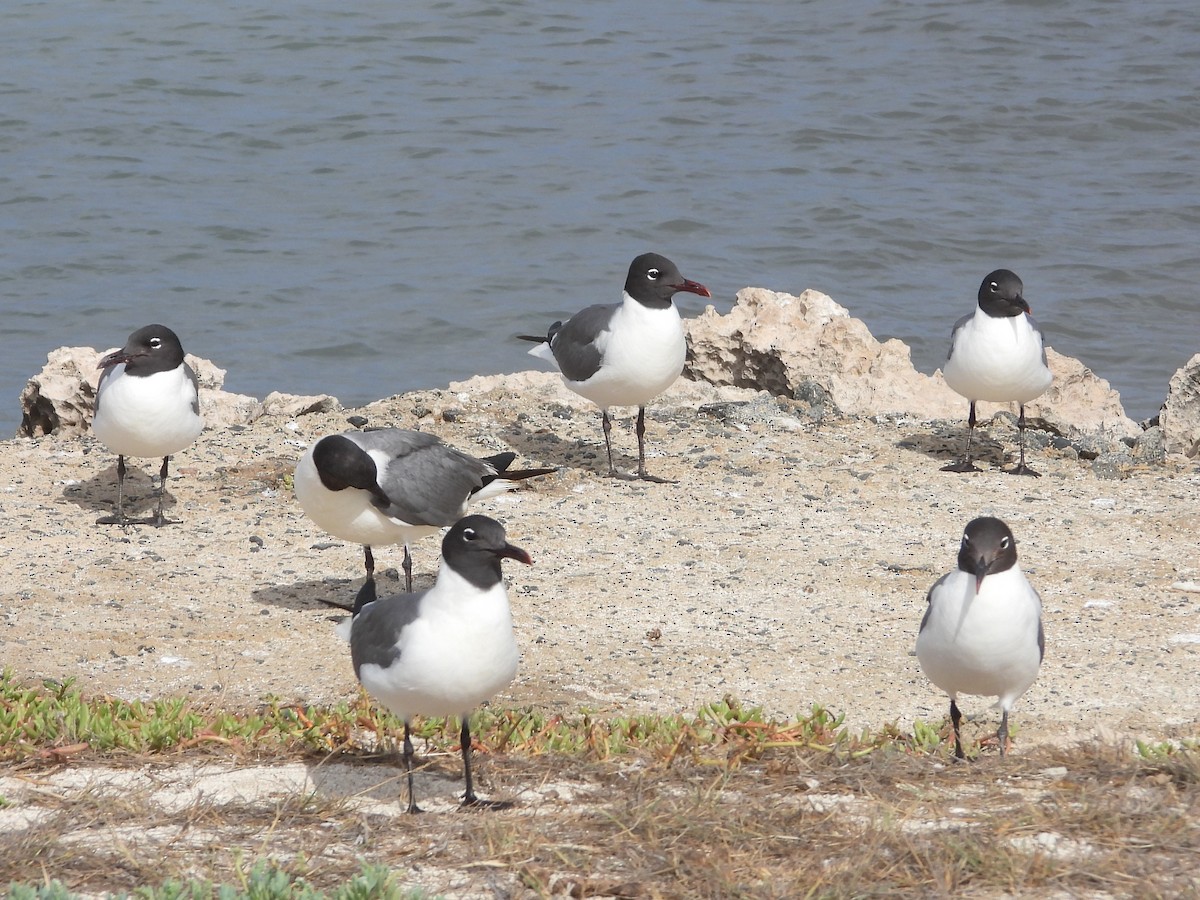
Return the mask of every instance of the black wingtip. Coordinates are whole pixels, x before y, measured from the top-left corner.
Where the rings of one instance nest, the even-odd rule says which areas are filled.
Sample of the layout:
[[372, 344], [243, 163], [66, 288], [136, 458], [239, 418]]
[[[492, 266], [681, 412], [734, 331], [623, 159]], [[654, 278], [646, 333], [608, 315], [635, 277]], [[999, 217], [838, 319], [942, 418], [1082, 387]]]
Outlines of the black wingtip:
[[364, 583], [357, 594], [355, 600], [352, 610], [352, 616], [357, 617], [366, 606], [377, 601], [377, 594], [375, 581], [373, 577], [369, 576]]
[[556, 468], [533, 468], [535, 469], [516, 470], [503, 472], [500, 477], [508, 481], [518, 481], [526, 479], [555, 473], [559, 470]]
[[516, 454], [512, 452], [505, 452], [486, 457], [482, 457], [482, 461], [491, 466], [500, 476], [504, 476], [506, 469], [516, 460]]
[[515, 339], [536, 343], [551, 343], [559, 329], [561, 329], [563, 322], [560, 320], [551, 324], [544, 336], [525, 335], [521, 334], [515, 335]]
[[486, 485], [497, 479], [502, 479], [508, 481], [518, 481], [556, 472], [558, 468], [536, 468], [510, 471], [508, 467], [516, 460], [516, 454], [512, 452], [505, 452], [487, 457], [483, 457], [482, 461], [487, 463], [496, 471], [496, 475], [485, 478], [483, 484]]

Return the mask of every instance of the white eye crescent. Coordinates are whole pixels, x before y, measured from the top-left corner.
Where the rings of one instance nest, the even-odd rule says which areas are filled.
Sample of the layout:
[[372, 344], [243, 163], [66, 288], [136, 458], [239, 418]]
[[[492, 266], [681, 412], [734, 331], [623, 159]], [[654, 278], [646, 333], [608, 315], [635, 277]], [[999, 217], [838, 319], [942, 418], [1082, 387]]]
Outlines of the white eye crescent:
[[660, 271], [656, 268], [652, 268], [647, 271], [647, 277], [651, 280], [657, 280], [660, 275]]
[[477, 536], [475, 530], [471, 528], [466, 528], [463, 532], [463, 536], [465, 540], [470, 541], [475, 540]]
[[157, 337], [150, 338], [149, 344], [152, 349], [158, 349], [162, 346], [162, 342], [161, 338]]

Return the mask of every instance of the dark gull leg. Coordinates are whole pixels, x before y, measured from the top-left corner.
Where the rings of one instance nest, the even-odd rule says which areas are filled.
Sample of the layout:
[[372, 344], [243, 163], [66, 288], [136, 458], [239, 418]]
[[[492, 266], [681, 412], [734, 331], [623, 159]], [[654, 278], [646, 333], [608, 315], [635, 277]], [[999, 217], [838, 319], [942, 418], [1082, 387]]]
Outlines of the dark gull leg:
[[127, 470], [122, 455], [118, 455], [117, 473], [118, 475], [118, 497], [116, 511], [114, 515], [103, 516], [97, 519], [97, 524], [114, 524], [124, 526], [130, 524], [126, 518], [123, 511], [123, 484]]
[[602, 409], [602, 428], [605, 441], [609, 468], [608, 476], [616, 478], [625, 477], [615, 469], [611, 444], [611, 421], [608, 413], [606, 409]]
[[171, 523], [165, 518], [163, 510], [165, 497], [165, 491], [168, 475], [169, 456], [163, 458], [162, 465], [160, 471], [160, 486], [157, 510], [154, 516], [146, 521], [157, 528]]
[[962, 717], [961, 713], [957, 706], [954, 698], [951, 698], [950, 709], [950, 713], [953, 729], [955, 741], [955, 757], [959, 759], [965, 759], [965, 755], [962, 748], [960, 736], [960, 725]]
[[963, 457], [955, 462], [942, 467], [941, 471], [961, 473], [975, 472], [982, 471], [973, 464], [971, 453], [971, 448], [974, 430], [976, 426], [976, 401], [970, 401], [968, 422], [969, 428], [966, 449]]
[[407, 593], [412, 593], [413, 587], [412, 569], [413, 569], [410, 551], [407, 543], [405, 543], [403, 548], [404, 552], [402, 563], [402, 568], [405, 575], [405, 588]]
[[463, 713], [461, 717], [460, 745], [464, 768], [465, 792], [461, 806], [465, 808], [490, 809], [503, 809], [510, 808], [513, 804], [509, 801], [482, 800], [475, 795], [473, 788], [473, 781], [470, 762], [471, 756], [471, 740], [469, 728], [469, 714]]
[[638, 479], [659, 483], [677, 483], [672, 480], [657, 476], [650, 475], [645, 469], [645, 447], [644, 443], [645, 427], [645, 408], [640, 406], [636, 426], [636, 432], [638, 443]]
[[1040, 474], [1027, 466], [1025, 462], [1024, 442], [1026, 423], [1024, 408], [1024, 404], [1020, 404], [1019, 411], [1018, 425], [1019, 435], [1019, 463], [1017, 467], [1011, 470], [1009, 474], [1040, 477]]
[[411, 740], [409, 721], [405, 720], [404, 725], [403, 758], [407, 774], [408, 796], [409, 801], [407, 812], [414, 815], [423, 811], [415, 804], [413, 769], [413, 762], [414, 752]]

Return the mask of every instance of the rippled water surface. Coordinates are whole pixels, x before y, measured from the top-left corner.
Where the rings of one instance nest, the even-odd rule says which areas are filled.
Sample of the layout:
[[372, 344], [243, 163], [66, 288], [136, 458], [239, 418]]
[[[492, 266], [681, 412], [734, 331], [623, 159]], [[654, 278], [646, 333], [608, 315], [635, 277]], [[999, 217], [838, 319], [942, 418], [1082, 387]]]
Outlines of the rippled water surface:
[[[513, 337], [589, 303], [616, 300], [631, 257], [650, 248], [673, 257], [687, 276], [708, 284], [723, 311], [742, 286], [826, 290], [881, 337], [902, 337], [923, 372], [941, 365], [951, 322], [971, 308], [981, 276], [1000, 265], [1017, 271], [1050, 343], [1111, 380], [1134, 418], [1154, 414], [1173, 371], [1200, 348], [1195, 286], [1200, 275], [1200, 21], [1191, 2], [824, 3], [771, 0], [656, 3], [604, 0], [583, 4], [536, 2], [323, 5], [127, 0], [72, 5], [19, 1], [0, 8], [0, 353], [0, 435], [16, 429], [18, 390], [56, 345], [117, 346], [133, 328], [157, 320], [176, 328], [188, 349], [228, 369], [227, 388], [243, 392], [333, 393], [348, 404], [480, 373], [535, 367]], [[685, 294], [685, 313], [702, 308]]]

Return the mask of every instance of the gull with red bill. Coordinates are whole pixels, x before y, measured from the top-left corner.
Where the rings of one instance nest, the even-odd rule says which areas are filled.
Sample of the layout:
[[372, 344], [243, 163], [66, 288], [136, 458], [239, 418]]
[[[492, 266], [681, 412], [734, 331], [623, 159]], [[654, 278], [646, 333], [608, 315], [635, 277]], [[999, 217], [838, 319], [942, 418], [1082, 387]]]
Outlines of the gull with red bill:
[[469, 720], [471, 710], [511, 683], [516, 674], [519, 655], [500, 562], [505, 558], [532, 565], [530, 554], [508, 542], [503, 525], [487, 517], [473, 514], [458, 521], [443, 538], [441, 564], [435, 585], [426, 591], [377, 598], [374, 579], [368, 579], [358, 593], [351, 620], [350, 645], [355, 675], [369, 694], [404, 722], [403, 756], [408, 784], [408, 812], [420, 812], [414, 797], [410, 719], [415, 715], [460, 717], [460, 744], [465, 780], [464, 807], [503, 808], [512, 804], [501, 801], [483, 801], [475, 795], [473, 782]]
[[[520, 339], [538, 342], [529, 354], [556, 364], [567, 388], [600, 406], [610, 477], [633, 478], [661, 482], [667, 480], [648, 474], [645, 465], [645, 406], [669, 387], [681, 374], [687, 353], [681, 317], [672, 299], [677, 292], [688, 292], [704, 297], [712, 296], [706, 286], [684, 278], [672, 261], [654, 252], [639, 255], [630, 265], [621, 303], [588, 306], [565, 321], [552, 323], [545, 337], [520, 335]], [[636, 477], [618, 473], [612, 459], [610, 406], [637, 406], [638, 471]]]

